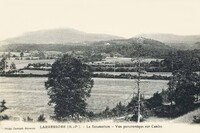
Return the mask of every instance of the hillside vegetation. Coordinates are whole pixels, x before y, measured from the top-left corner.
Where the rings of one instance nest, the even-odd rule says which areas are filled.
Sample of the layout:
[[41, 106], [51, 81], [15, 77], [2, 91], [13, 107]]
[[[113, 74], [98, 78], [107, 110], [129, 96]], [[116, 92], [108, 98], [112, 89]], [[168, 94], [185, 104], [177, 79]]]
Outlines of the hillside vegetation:
[[169, 46], [173, 47], [177, 49], [184, 50], [195, 49], [199, 49], [200, 47], [200, 45], [198, 43], [200, 40], [200, 35], [182, 35], [166, 34], [162, 34], [156, 33], [158, 34], [141, 34], [136, 37], [142, 37], [149, 38], [160, 41], [164, 43]]
[[19, 51], [17, 52], [24, 51], [35, 51], [33, 50], [42, 51], [60, 51], [64, 53], [66, 52], [73, 51], [81, 51], [86, 53], [84, 54], [93, 54], [91, 53], [100, 54], [102, 53], [109, 54], [112, 56], [118, 55], [119, 56], [128, 57], [132, 57], [140, 55], [140, 56], [147, 57], [153, 57], [160, 58], [166, 55], [172, 49], [168, 46], [167, 46], [163, 43], [155, 40], [143, 38], [133, 38], [129, 39], [123, 39], [106, 41], [88, 42], [83, 43], [85, 44], [80, 43], [76, 43], [56, 44], [10, 44], [6, 45], [1, 48], [1, 51]]

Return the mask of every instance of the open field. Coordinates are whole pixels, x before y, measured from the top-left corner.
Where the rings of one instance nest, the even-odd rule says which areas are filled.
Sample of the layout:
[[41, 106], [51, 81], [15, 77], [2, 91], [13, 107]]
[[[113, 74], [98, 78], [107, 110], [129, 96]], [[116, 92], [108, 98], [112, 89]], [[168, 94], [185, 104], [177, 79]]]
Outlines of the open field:
[[[133, 63], [137, 62], [137, 60], [132, 58], [118, 57], [108, 57], [106, 58], [102, 61], [97, 61], [94, 63], [106, 63], [104, 62], [113, 63], [117, 63], [115, 62], [122, 63]], [[156, 60], [160, 61], [164, 59], [149, 58], [145, 58], [147, 59], [141, 59], [141, 62], [151, 63], [149, 62], [153, 61], [157, 61]]]
[[23, 70], [24, 73], [22, 74], [30, 74], [43, 75], [49, 74], [49, 71], [39, 70]]
[[[22, 117], [30, 116], [34, 118], [38, 117], [39, 115], [43, 113], [47, 116], [53, 114], [53, 109], [47, 105], [49, 99], [46, 91], [44, 86], [44, 82], [48, 79], [46, 78], [14, 78], [0, 77], [0, 100], [6, 99], [6, 105], [9, 109], [4, 112], [5, 114], [13, 116], [17, 116]], [[88, 110], [96, 112], [99, 112], [103, 110], [108, 106], [112, 108], [120, 101], [125, 104], [130, 101], [132, 93], [137, 91], [136, 86], [135, 80], [125, 79], [114, 79], [94, 78], [94, 86], [92, 89], [91, 97], [88, 100]], [[152, 96], [154, 92], [159, 91], [167, 88], [167, 82], [169, 81], [163, 80], [142, 80], [141, 85], [141, 89], [145, 96], [146, 97]]]
[[[10, 52], [10, 54], [11, 56], [15, 55], [16, 57], [20, 57], [20, 52]], [[30, 53], [24, 52], [24, 57], [30, 56], [32, 54]], [[0, 56], [4, 55], [5, 53], [7, 55], [9, 52], [0, 52]]]
[[7, 60], [8, 64], [9, 67], [10, 65], [13, 61], [16, 65], [17, 69], [20, 69], [25, 67], [30, 63], [48, 63], [52, 64], [55, 60], [54, 59], [44, 60], [21, 60], [9, 59], [11, 60]]

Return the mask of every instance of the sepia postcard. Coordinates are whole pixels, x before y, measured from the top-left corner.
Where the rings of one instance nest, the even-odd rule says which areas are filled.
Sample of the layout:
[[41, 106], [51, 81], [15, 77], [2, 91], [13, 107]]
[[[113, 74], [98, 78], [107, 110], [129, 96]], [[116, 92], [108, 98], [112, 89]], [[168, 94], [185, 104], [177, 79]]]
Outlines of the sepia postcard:
[[196, 0], [0, 0], [0, 133], [31, 133], [35, 132], [39, 133], [52, 132], [96, 132], [151, 132], [155, 133], [168, 132], [179, 132], [184, 133], [200, 131], [200, 20], [199, 16], [200, 10], [200, 1]]

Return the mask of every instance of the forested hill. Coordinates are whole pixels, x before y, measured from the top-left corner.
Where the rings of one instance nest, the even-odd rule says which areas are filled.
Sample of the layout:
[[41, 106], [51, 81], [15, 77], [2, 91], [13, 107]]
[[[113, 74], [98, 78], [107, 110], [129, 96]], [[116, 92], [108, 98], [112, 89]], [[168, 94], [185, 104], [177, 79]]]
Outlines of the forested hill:
[[3, 51], [19, 51], [17, 52], [24, 51], [32, 51], [36, 50], [41, 51], [60, 51], [66, 53], [64, 52], [73, 51], [83, 51], [92, 52], [96, 54], [100, 53], [113, 54], [118, 54], [125, 57], [132, 57], [140, 55], [140, 56], [149, 57], [160, 57], [165, 56], [168, 52], [172, 50], [170, 47], [161, 42], [154, 40], [140, 37], [140, 38], [121, 39], [115, 40], [106, 41], [88, 42], [83, 45], [77, 44], [77, 43], [57, 44], [12, 44], [6, 45], [0, 50]]
[[200, 35], [181, 35], [167, 34], [163, 34], [159, 33], [157, 34], [142, 34], [135, 36], [138, 37], [142, 37], [149, 38], [163, 42], [167, 45], [168, 45], [177, 49], [183, 50], [200, 49], [200, 45], [198, 43], [200, 40]]
[[117, 40], [105, 41], [97, 42], [93, 43], [94, 49], [99, 53], [105, 52], [106, 53], [117, 53], [122, 55], [126, 57], [142, 56], [145, 57], [160, 57], [165, 56], [168, 52], [172, 50], [170, 47], [165, 45], [164, 43], [155, 40], [139, 37], [141, 38], [134, 38]]

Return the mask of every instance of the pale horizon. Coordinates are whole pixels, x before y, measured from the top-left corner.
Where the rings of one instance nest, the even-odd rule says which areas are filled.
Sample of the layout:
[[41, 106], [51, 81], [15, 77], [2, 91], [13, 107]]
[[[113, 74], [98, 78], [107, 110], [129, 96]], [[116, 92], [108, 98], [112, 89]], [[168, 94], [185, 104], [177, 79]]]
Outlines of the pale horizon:
[[199, 14], [200, 10], [199, 5], [200, 5], [200, 1], [196, 0], [122, 0], [53, 0], [45, 0], [41, 1], [37, 0], [18, 0], [14, 1], [8, 0], [0, 0], [0, 14], [1, 18], [0, 29], [0, 40], [4, 40], [9, 38], [16, 37], [23, 35], [24, 33], [38, 31], [38, 30], [59, 29], [63, 29], [70, 28], [89, 33], [94, 33], [107, 34], [129, 38], [133, 37], [140, 34], [151, 33], [155, 34], [159, 33], [164, 34], [187, 35], [200, 35], [200, 23]]

